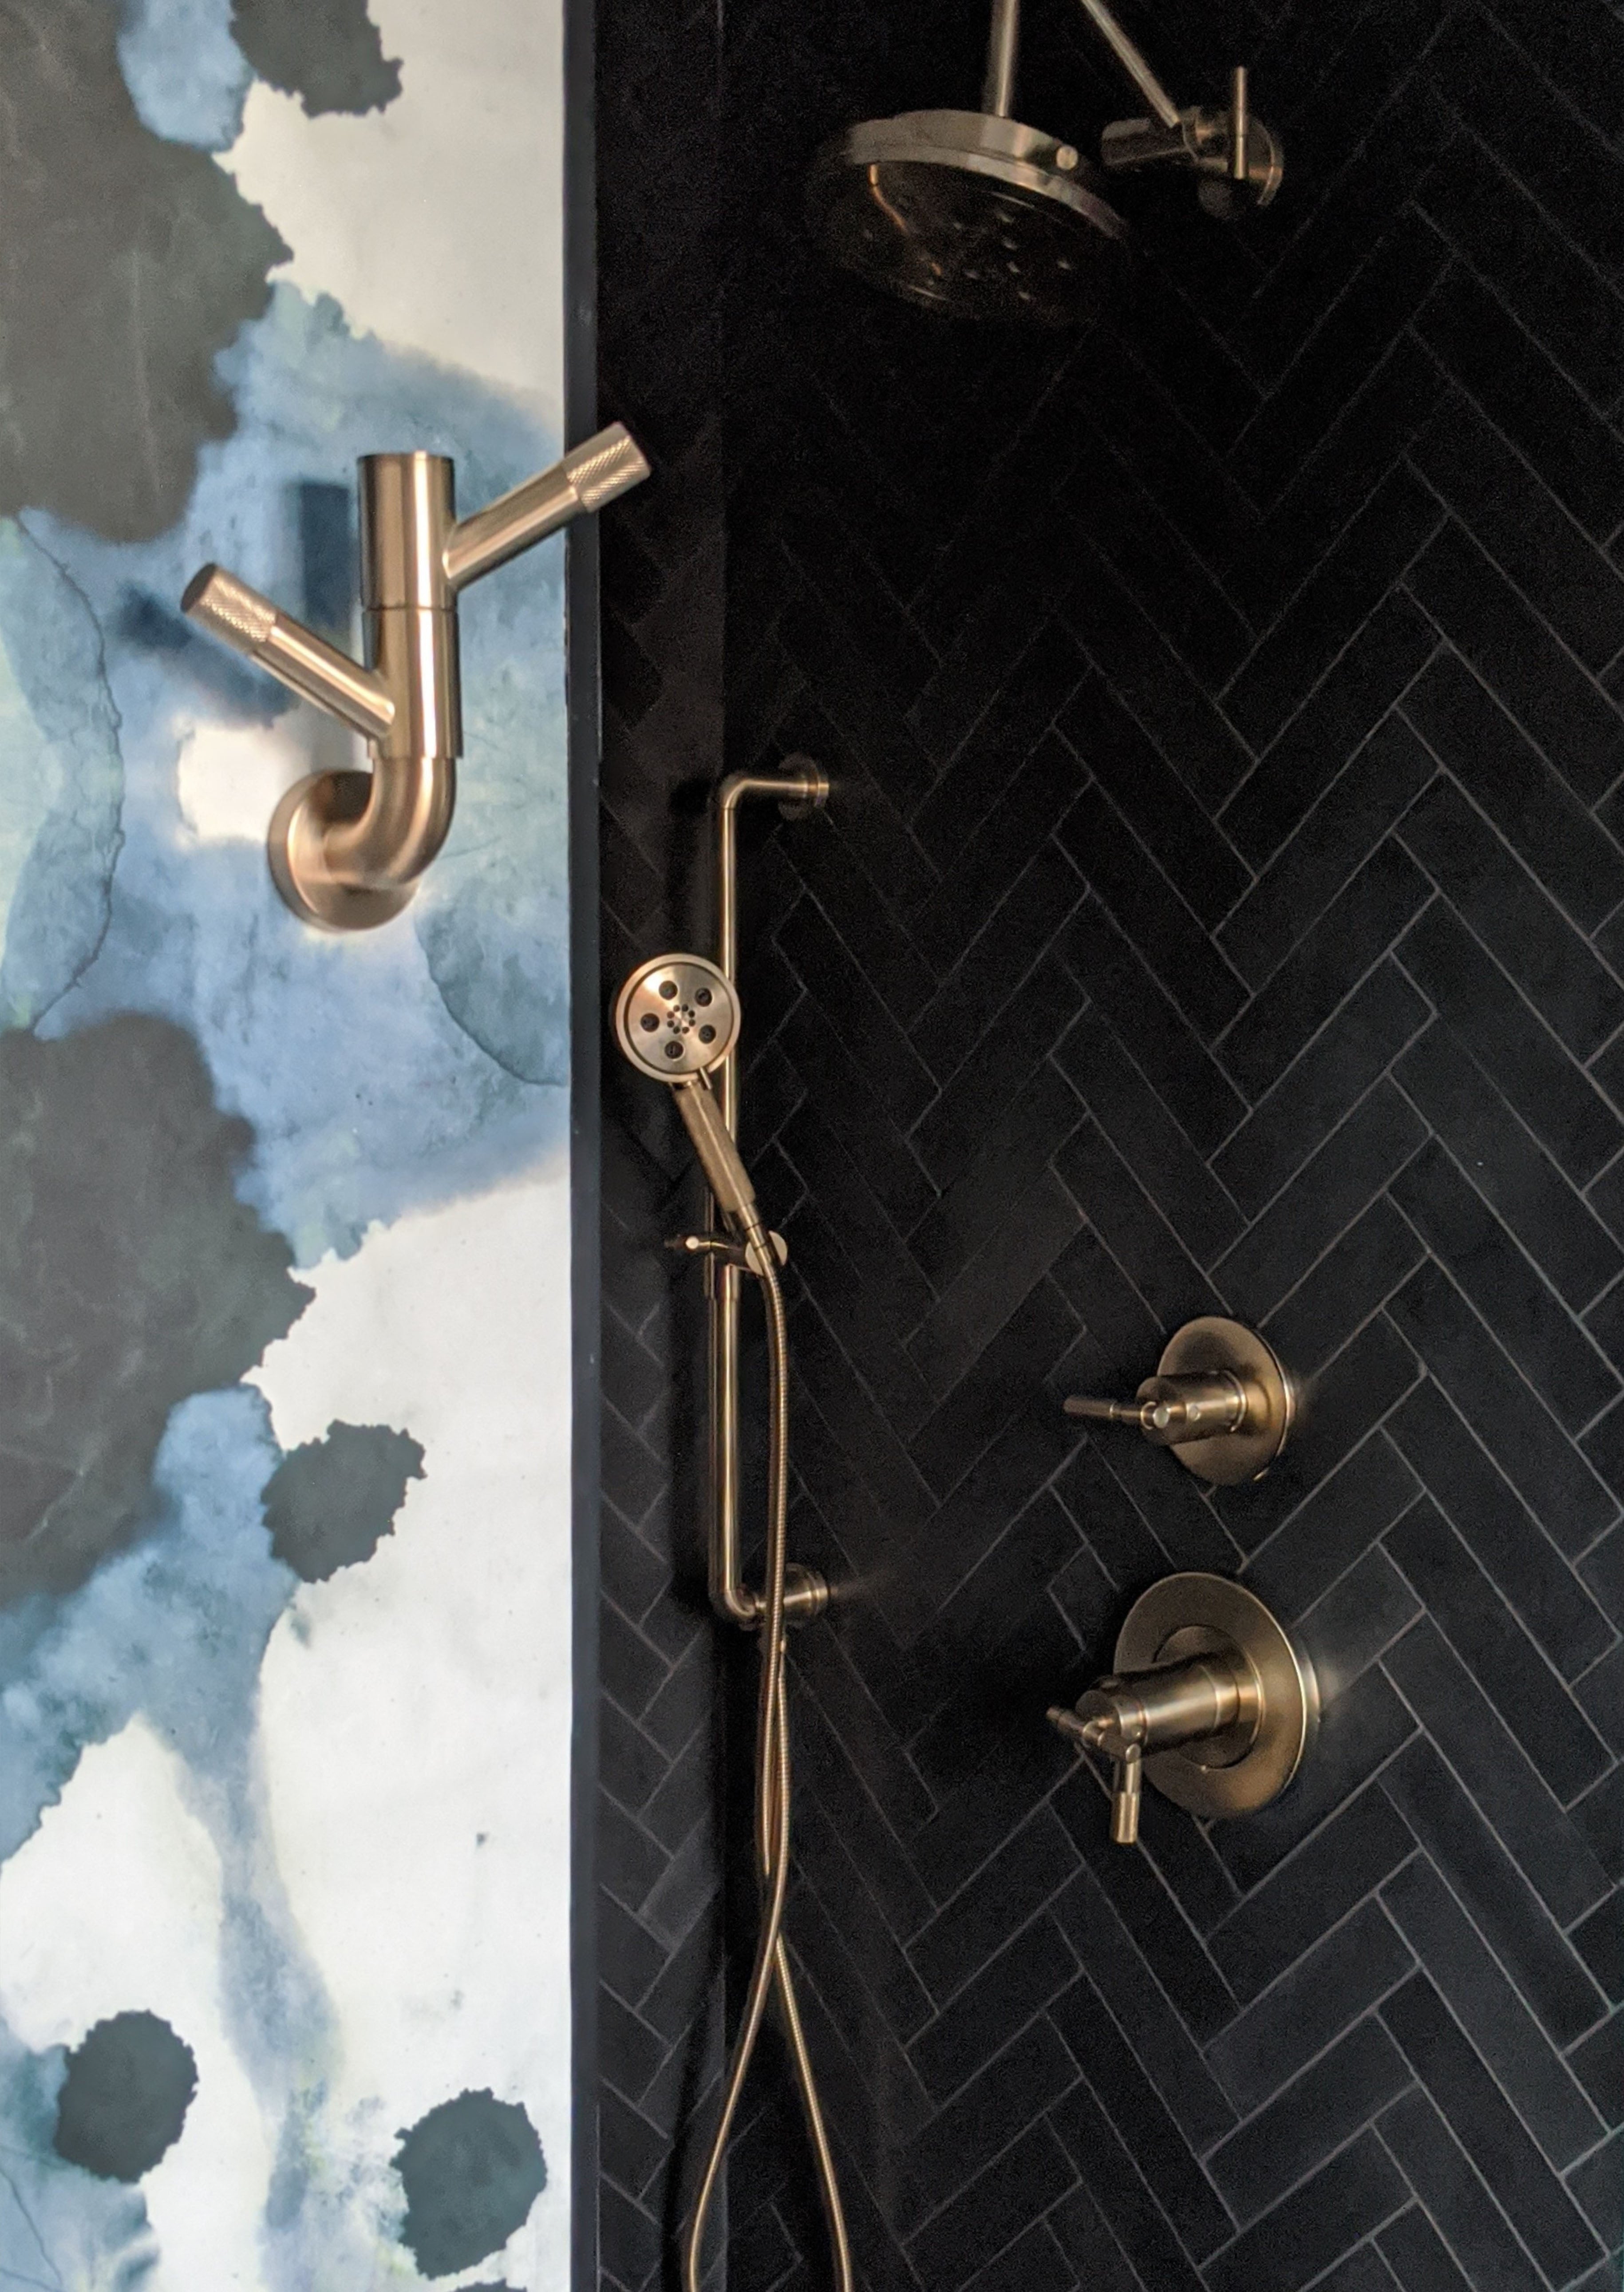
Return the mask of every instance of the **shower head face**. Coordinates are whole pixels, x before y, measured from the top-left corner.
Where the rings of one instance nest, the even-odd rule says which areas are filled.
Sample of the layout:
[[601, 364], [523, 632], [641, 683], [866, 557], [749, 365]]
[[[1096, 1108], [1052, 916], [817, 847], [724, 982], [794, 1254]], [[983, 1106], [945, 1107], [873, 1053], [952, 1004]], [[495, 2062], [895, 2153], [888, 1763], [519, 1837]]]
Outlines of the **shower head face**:
[[683, 1082], [710, 1071], [728, 1056], [737, 1041], [742, 1016], [737, 996], [719, 967], [702, 956], [674, 953], [652, 959], [633, 971], [623, 984], [615, 1007], [615, 1029], [620, 1046], [631, 1063], [645, 1075], [669, 1083]]
[[812, 230], [835, 262], [892, 294], [946, 316], [1061, 328], [1081, 325], [1096, 315], [1125, 269], [1129, 228], [1103, 196], [1102, 181], [1073, 149], [1032, 127], [990, 114], [931, 110], [861, 124], [825, 144], [815, 160], [808, 182], [807, 210]]

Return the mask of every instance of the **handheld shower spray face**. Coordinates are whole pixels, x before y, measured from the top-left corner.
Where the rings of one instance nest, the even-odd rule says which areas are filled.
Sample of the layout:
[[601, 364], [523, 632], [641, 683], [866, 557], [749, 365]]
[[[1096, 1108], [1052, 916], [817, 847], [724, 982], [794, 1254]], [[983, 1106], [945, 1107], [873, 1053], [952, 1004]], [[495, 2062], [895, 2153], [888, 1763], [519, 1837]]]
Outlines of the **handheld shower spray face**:
[[615, 1024], [619, 1047], [640, 1072], [671, 1086], [708, 1185], [725, 1217], [752, 1243], [767, 1243], [752, 1183], [706, 1077], [730, 1054], [738, 1038], [742, 1016], [736, 994], [720, 967], [697, 956], [679, 954], [657, 957], [638, 967], [626, 980], [615, 1002]]

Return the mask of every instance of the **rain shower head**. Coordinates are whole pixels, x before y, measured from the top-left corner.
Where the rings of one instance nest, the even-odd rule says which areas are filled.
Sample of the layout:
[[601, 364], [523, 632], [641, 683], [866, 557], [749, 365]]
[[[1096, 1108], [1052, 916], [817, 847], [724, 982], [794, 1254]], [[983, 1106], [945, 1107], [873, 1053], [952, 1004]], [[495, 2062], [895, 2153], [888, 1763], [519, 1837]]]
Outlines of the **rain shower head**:
[[[1105, 198], [1105, 177], [1083, 160], [1076, 147], [1012, 118], [1021, 0], [993, 0], [981, 111], [926, 110], [860, 124], [831, 140], [816, 156], [806, 189], [808, 224], [834, 262], [889, 292], [952, 317], [1069, 327], [1093, 317], [1123, 269], [1130, 228]], [[1081, 4], [1148, 105], [1152, 117], [1115, 123], [1104, 132], [1101, 161], [1112, 173], [1170, 165], [1194, 172], [1203, 207], [1226, 219], [1269, 202], [1282, 180], [1279, 142], [1250, 112], [1245, 71], [1232, 73], [1230, 107], [1223, 113], [1177, 107], [1103, 0], [1081, 0]]]
[[734, 989], [720, 968], [702, 956], [674, 953], [652, 959], [631, 972], [620, 990], [615, 1008], [615, 1029], [622, 1052], [639, 1072], [673, 1086], [680, 1112], [712, 1193], [723, 1214], [748, 1241], [764, 1250], [768, 1246], [752, 1185], [706, 1077], [731, 1053], [738, 1038], [742, 1012]]
[[948, 316], [1067, 327], [1094, 315], [1122, 268], [1129, 228], [1103, 197], [1103, 180], [1072, 145], [997, 113], [936, 110], [862, 123], [826, 144], [815, 161], [807, 189], [808, 220], [834, 261], [880, 287]]

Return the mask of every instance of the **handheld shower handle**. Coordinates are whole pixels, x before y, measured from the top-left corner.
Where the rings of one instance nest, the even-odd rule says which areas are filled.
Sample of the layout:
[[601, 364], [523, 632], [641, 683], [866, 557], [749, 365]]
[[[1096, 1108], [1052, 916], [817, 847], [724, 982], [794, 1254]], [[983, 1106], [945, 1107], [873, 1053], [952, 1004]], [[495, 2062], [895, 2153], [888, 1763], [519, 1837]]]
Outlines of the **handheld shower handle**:
[[703, 1075], [694, 1075], [673, 1082], [678, 1106], [710, 1190], [723, 1216], [753, 1240], [761, 1231], [761, 1218], [752, 1186], [716, 1100]]

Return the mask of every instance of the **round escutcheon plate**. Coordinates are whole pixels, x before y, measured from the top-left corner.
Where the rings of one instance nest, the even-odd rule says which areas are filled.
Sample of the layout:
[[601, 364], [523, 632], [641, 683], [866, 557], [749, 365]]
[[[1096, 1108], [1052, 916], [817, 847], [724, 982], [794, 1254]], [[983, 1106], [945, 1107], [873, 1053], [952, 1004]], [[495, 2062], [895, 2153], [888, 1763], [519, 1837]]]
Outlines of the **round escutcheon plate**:
[[1283, 1449], [1296, 1413], [1296, 1392], [1290, 1377], [1264, 1337], [1241, 1324], [1220, 1317], [1202, 1317], [1185, 1324], [1169, 1342], [1157, 1368], [1161, 1376], [1226, 1371], [1238, 1377], [1249, 1393], [1248, 1422], [1242, 1430], [1171, 1447], [1171, 1453], [1189, 1470], [1210, 1482], [1227, 1486], [1260, 1478]]
[[1161, 1793], [1196, 1816], [1218, 1820], [1256, 1811], [1279, 1796], [1294, 1776], [1318, 1726], [1319, 1694], [1313, 1666], [1260, 1600], [1239, 1583], [1215, 1575], [1190, 1572], [1165, 1578], [1150, 1587], [1135, 1604], [1122, 1627], [1113, 1659], [1117, 1674], [1141, 1673], [1202, 1653], [1236, 1653], [1250, 1667], [1259, 1687], [1261, 1708], [1255, 1726], [1153, 1755], [1145, 1761], [1144, 1775]]

